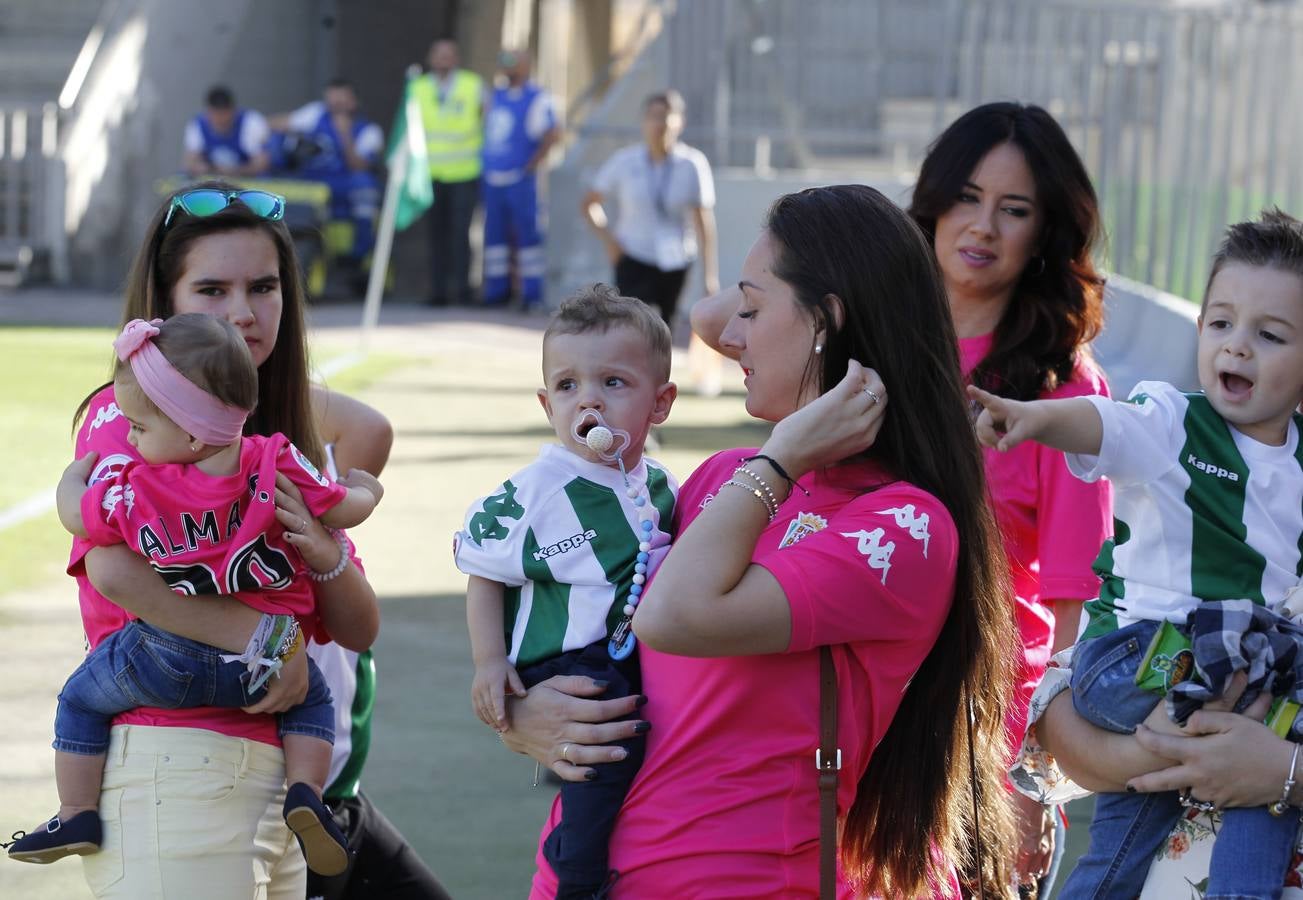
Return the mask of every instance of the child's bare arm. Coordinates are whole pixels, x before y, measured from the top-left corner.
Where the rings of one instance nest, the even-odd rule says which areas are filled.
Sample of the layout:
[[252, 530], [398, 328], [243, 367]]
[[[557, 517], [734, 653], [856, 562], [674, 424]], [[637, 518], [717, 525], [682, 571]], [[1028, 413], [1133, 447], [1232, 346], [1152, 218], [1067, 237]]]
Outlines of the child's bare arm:
[[1027, 440], [1035, 441], [1068, 453], [1098, 455], [1101, 449], [1103, 434], [1103, 423], [1098, 411], [1088, 398], [1080, 397], [1052, 400], [1017, 401], [997, 396], [970, 385], [968, 389], [970, 397], [982, 404], [983, 410], [975, 425], [979, 441], [985, 446], [1007, 451]]
[[88, 537], [81, 511], [81, 501], [88, 489], [87, 481], [99, 454], [93, 451], [70, 463], [65, 470], [56, 488], [56, 504], [59, 520], [69, 533], [79, 537]]
[[328, 527], [338, 529], [355, 527], [367, 519], [383, 496], [383, 488], [378, 480], [369, 473], [359, 469], [352, 469], [338, 483], [348, 489], [346, 496], [335, 506], [320, 516], [320, 521]]
[[472, 687], [472, 705], [481, 721], [498, 731], [505, 731], [509, 727], [504, 699], [505, 688], [509, 687], [515, 696], [524, 696], [526, 691], [514, 667], [507, 662], [503, 639], [504, 629], [504, 584], [473, 575], [468, 579], [467, 596], [467, 615], [475, 672]]

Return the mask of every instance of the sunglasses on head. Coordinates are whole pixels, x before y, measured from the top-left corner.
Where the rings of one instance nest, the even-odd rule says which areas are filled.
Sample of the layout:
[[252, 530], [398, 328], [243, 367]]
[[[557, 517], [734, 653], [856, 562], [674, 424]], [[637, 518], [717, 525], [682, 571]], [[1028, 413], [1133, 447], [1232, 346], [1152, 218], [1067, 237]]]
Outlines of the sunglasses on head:
[[280, 195], [260, 190], [240, 190], [226, 191], [215, 189], [194, 189], [173, 196], [163, 226], [168, 226], [178, 208], [193, 216], [206, 217], [217, 214], [237, 201], [259, 217], [272, 221], [282, 220], [285, 212], [285, 198]]

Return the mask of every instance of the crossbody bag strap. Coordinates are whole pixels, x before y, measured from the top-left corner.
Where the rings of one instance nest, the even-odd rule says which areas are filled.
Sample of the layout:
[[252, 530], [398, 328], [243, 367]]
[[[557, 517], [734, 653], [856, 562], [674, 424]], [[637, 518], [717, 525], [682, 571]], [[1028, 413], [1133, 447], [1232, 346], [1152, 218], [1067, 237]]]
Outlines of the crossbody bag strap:
[[837, 816], [836, 799], [841, 761], [841, 752], [837, 745], [837, 678], [830, 647], [825, 645], [820, 648], [820, 738], [816, 758], [820, 799], [820, 900], [835, 900], [837, 893]]

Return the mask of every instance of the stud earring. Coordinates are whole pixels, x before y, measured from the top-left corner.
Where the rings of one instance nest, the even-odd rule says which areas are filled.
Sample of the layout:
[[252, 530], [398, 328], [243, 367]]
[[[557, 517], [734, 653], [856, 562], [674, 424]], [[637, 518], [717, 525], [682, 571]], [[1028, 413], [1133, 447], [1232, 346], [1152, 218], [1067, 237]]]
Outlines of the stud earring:
[[193, 453], [198, 453], [200, 449], [196, 441], [190, 444], [190, 451]]
[[823, 345], [818, 343], [814, 346], [814, 353], [817, 355], [823, 353]]

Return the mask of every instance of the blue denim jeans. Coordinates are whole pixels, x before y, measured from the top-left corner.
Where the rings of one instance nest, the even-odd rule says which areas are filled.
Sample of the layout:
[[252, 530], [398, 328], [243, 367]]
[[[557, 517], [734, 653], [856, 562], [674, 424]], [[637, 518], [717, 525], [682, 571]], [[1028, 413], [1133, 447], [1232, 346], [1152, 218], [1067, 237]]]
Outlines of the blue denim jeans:
[[[58, 751], [86, 755], [106, 753], [112, 716], [142, 706], [172, 709], [202, 707], [238, 708], [256, 703], [266, 692], [265, 685], [252, 694], [247, 690], [248, 670], [242, 662], [223, 663], [220, 650], [153, 627], [142, 621], [133, 621], [101, 642], [68, 679], [58, 699], [53, 747]], [[279, 716], [279, 734], [301, 734], [334, 743], [334, 715], [330, 692], [317, 665], [308, 658], [309, 686], [306, 700]]]
[[[1143, 886], [1151, 863], [1184, 811], [1174, 791], [1154, 794], [1098, 793], [1090, 831], [1090, 846], [1065, 883], [1061, 897], [1068, 900], [1138, 896]], [[1136, 687], [1134, 677], [1160, 623], [1140, 622], [1079, 644], [1073, 656], [1072, 696], [1077, 713], [1097, 726], [1120, 733], [1131, 733], [1162, 698]], [[1275, 898], [1280, 896], [1299, 823], [1297, 809], [1279, 817], [1271, 816], [1264, 807], [1225, 810], [1214, 846], [1206, 898]]]
[[[626, 759], [594, 767], [599, 776], [593, 781], [563, 782], [561, 786], [561, 819], [543, 843], [543, 854], [559, 880], [557, 900], [574, 900], [591, 897], [599, 891], [608, 876], [608, 843], [617, 815], [644, 756], [645, 738], [641, 735], [614, 744], [626, 748]], [[519, 674], [525, 686], [531, 687], [555, 675], [582, 675], [608, 683], [600, 699], [615, 699], [641, 693], [641, 682], [637, 653], [622, 661], [611, 660], [607, 648], [607, 639], [603, 639], [583, 649], [570, 651], [521, 670]]]

